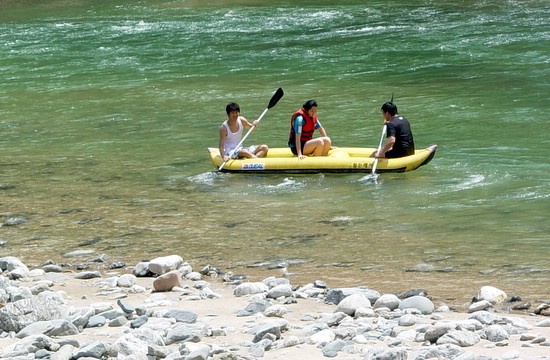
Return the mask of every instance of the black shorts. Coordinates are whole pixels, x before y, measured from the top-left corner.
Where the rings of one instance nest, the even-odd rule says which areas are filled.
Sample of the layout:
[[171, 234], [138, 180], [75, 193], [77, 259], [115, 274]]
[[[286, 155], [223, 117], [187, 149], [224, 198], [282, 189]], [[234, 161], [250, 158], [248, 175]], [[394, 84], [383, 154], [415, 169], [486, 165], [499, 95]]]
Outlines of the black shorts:
[[402, 149], [396, 150], [398, 149], [392, 149], [386, 152], [385, 154], [385, 158], [397, 158], [413, 155], [415, 151], [411, 148], [407, 148], [409, 149]]
[[[297, 152], [297, 147], [296, 149], [295, 144], [289, 144], [289, 147], [291, 151], [294, 155], [298, 155]], [[303, 155], [303, 152], [306, 142], [301, 142], [301, 151]]]

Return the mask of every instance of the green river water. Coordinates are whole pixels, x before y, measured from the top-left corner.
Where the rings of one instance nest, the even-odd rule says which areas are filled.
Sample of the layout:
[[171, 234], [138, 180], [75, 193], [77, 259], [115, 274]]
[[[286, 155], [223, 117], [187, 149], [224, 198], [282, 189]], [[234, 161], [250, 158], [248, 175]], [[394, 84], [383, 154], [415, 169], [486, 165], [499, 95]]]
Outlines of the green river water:
[[[0, 224], [0, 256], [15, 256], [33, 267], [48, 261], [75, 264], [103, 253], [112, 261], [122, 260], [131, 265], [151, 257], [179, 254], [196, 268], [209, 264], [256, 279], [280, 273], [270, 267], [286, 260], [293, 285], [322, 278], [332, 287], [366, 285], [382, 292], [399, 292], [422, 287], [439, 302], [465, 305], [482, 285], [491, 285], [532, 300], [550, 300], [550, 141], [547, 118], [550, 108], [550, 9], [545, 1], [355, 1], [9, 1], [0, 2]], [[359, 181], [362, 175], [244, 175], [216, 173], [205, 148], [218, 145], [218, 127], [225, 118], [225, 104], [238, 101], [243, 116], [257, 118], [278, 86], [285, 90], [284, 98], [264, 116], [259, 129], [248, 138], [248, 143], [265, 143], [272, 147], [286, 147], [290, 114], [311, 97], [319, 103], [318, 114], [335, 146], [378, 146], [382, 122], [379, 107], [394, 94], [400, 113], [411, 121], [417, 147], [438, 144], [437, 154], [429, 165], [406, 174], [382, 174], [377, 184]], [[65, 258], [64, 254], [77, 250], [94, 251], [81, 258]]]

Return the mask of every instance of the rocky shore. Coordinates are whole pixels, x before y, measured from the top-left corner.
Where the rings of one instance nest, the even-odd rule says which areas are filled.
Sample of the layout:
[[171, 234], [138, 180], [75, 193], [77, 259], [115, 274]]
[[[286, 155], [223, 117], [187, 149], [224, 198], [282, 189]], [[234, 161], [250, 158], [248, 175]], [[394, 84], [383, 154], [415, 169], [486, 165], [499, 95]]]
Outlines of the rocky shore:
[[16, 257], [0, 257], [0, 359], [178, 359], [193, 360], [216, 359], [321, 359], [325, 358], [370, 360], [395, 359], [550, 359], [550, 305], [544, 302], [531, 308], [495, 287], [485, 286], [479, 290], [467, 312], [455, 312], [444, 304], [434, 304], [425, 290], [413, 290], [405, 294], [382, 294], [368, 287], [330, 288], [321, 280], [302, 285], [291, 284], [288, 277], [270, 277], [256, 283], [243, 276], [224, 273], [212, 265], [195, 270], [178, 255], [169, 255], [138, 263], [133, 267], [115, 266], [105, 272], [71, 269], [49, 262], [38, 268], [30, 269]]

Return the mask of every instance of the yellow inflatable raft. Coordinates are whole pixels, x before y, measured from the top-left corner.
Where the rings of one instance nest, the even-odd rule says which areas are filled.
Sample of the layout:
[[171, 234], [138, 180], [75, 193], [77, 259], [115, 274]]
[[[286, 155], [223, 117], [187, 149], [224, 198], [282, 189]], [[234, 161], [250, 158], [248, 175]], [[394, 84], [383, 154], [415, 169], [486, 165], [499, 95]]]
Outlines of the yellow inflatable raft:
[[[270, 148], [265, 158], [229, 160], [220, 171], [239, 173], [289, 173], [293, 174], [306, 173], [370, 173], [375, 159], [369, 157], [377, 148], [338, 147], [330, 151], [327, 156], [310, 156], [301, 160], [291, 153], [290, 148]], [[435, 155], [437, 145], [433, 145], [426, 148], [416, 150], [414, 155], [393, 159], [379, 159], [376, 170], [377, 173], [392, 172], [405, 172], [414, 170], [430, 162]], [[208, 148], [211, 163], [217, 170], [223, 162], [217, 148]]]

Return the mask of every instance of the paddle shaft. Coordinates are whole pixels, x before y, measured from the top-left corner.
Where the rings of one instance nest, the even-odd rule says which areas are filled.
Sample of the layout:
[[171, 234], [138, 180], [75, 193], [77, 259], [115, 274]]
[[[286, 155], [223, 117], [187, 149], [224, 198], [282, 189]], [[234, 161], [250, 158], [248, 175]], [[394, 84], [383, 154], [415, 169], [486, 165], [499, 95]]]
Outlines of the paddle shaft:
[[[261, 120], [270, 108], [276, 105], [279, 100], [281, 99], [284, 94], [282, 88], [278, 88], [277, 90], [270, 100], [267, 107], [264, 110], [260, 116], [257, 120], [256, 125], [253, 125], [237, 145], [230, 153], [229, 156], [230, 160], [234, 154], [239, 148], [243, 143], [256, 126]], [[221, 171], [227, 162], [228, 161], [224, 161], [217, 170]], [[223, 153], [219, 155], [223, 157]]]
[[[382, 133], [377, 151], [377, 153], [379, 153], [382, 147], [383, 140], [386, 133], [387, 127], [388, 126], [384, 125], [382, 131]], [[374, 176], [376, 172], [376, 168], [378, 163], [379, 158], [377, 157], [376, 157], [373, 163], [372, 172], [370, 173]]]

